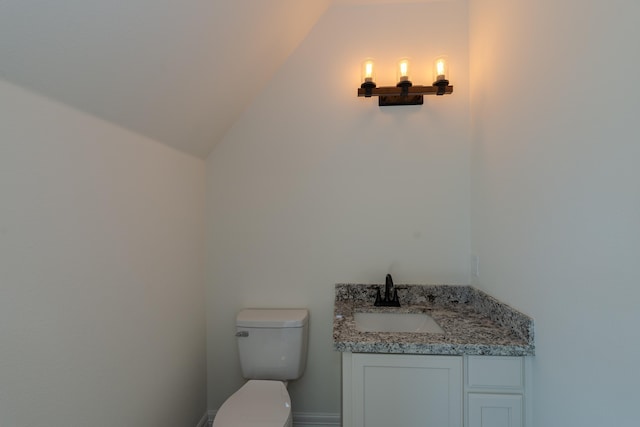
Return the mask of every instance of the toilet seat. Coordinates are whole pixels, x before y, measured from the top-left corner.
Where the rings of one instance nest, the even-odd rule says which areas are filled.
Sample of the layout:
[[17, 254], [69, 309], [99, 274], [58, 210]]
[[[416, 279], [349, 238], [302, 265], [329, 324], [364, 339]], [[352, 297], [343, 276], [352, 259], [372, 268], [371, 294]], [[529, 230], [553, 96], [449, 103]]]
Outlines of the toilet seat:
[[213, 427], [291, 427], [291, 408], [290, 397], [283, 382], [279, 381], [259, 380], [250, 380], [225, 401], [215, 416]]

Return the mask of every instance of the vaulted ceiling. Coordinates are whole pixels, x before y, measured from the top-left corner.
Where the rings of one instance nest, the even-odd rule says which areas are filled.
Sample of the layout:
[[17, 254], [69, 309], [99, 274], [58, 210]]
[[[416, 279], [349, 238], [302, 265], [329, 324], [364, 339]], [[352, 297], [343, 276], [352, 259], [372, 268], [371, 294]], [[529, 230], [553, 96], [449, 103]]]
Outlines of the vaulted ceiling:
[[332, 3], [351, 4], [418, 2], [430, 0], [107, 0], [0, 0], [0, 78], [27, 88], [193, 155], [205, 157], [229, 129], [256, 92], [260, 91]]

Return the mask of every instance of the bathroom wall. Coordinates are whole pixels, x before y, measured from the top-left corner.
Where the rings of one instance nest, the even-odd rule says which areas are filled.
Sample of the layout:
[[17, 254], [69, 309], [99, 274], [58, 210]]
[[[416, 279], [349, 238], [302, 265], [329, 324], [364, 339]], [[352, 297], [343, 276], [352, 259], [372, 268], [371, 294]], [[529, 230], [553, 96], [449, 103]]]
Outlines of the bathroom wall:
[[480, 257], [480, 276], [473, 281], [483, 289], [535, 317], [537, 353], [534, 362], [534, 425], [538, 427], [571, 426], [637, 426], [640, 376], [637, 366], [640, 343], [638, 338], [640, 287], [639, 251], [640, 245], [639, 139], [640, 84], [636, 78], [640, 71], [639, 30], [640, 3], [620, 0], [607, 1], [584, 0], [515, 2], [506, 0], [471, 0], [470, 61], [472, 124], [472, 252]]
[[204, 161], [185, 155], [152, 141], [7, 83], [0, 80], [0, 410], [2, 427], [27, 427], [42, 425], [53, 427], [109, 426], [162, 427], [194, 427], [206, 411], [204, 280], [203, 276], [205, 173]]
[[[234, 316], [243, 307], [309, 307], [311, 314], [308, 368], [302, 379], [290, 385], [295, 412], [335, 414], [340, 412], [340, 355], [332, 350], [332, 313], [335, 282], [383, 283], [386, 273], [392, 273], [396, 283], [469, 283], [469, 253], [468, 20], [466, 0], [413, 4], [344, 5], [331, 7], [303, 42], [208, 158], [208, 234], [209, 254], [207, 264], [208, 384], [209, 408], [214, 410], [242, 383], [234, 335]], [[413, 58], [413, 79], [416, 84], [432, 84], [432, 60], [445, 51], [450, 57], [455, 94], [445, 97], [427, 97], [423, 106], [378, 107], [376, 99], [356, 98], [361, 61], [370, 55], [377, 59], [379, 85], [395, 85], [395, 62], [404, 55]]]

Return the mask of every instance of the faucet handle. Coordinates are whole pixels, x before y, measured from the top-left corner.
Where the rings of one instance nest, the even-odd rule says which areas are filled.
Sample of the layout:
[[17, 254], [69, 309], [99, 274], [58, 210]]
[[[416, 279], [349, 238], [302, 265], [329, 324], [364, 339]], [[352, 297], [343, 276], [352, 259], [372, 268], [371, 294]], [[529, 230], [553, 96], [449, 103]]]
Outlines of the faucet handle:
[[380, 288], [380, 287], [377, 288], [376, 297], [374, 302], [374, 306], [378, 306], [381, 305], [382, 301], [381, 293]]

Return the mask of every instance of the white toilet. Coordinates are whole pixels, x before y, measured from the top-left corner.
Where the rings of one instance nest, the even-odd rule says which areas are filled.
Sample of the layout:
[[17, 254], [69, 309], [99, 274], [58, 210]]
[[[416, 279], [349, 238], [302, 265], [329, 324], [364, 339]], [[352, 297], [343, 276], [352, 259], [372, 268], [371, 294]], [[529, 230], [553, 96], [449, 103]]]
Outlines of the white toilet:
[[290, 397], [286, 389], [287, 381], [298, 379], [304, 371], [306, 364], [308, 336], [308, 322], [309, 314], [306, 309], [245, 309], [238, 313], [236, 321], [236, 334], [243, 377], [250, 380], [225, 401], [218, 411], [213, 423], [213, 427], [292, 427], [292, 418]]

